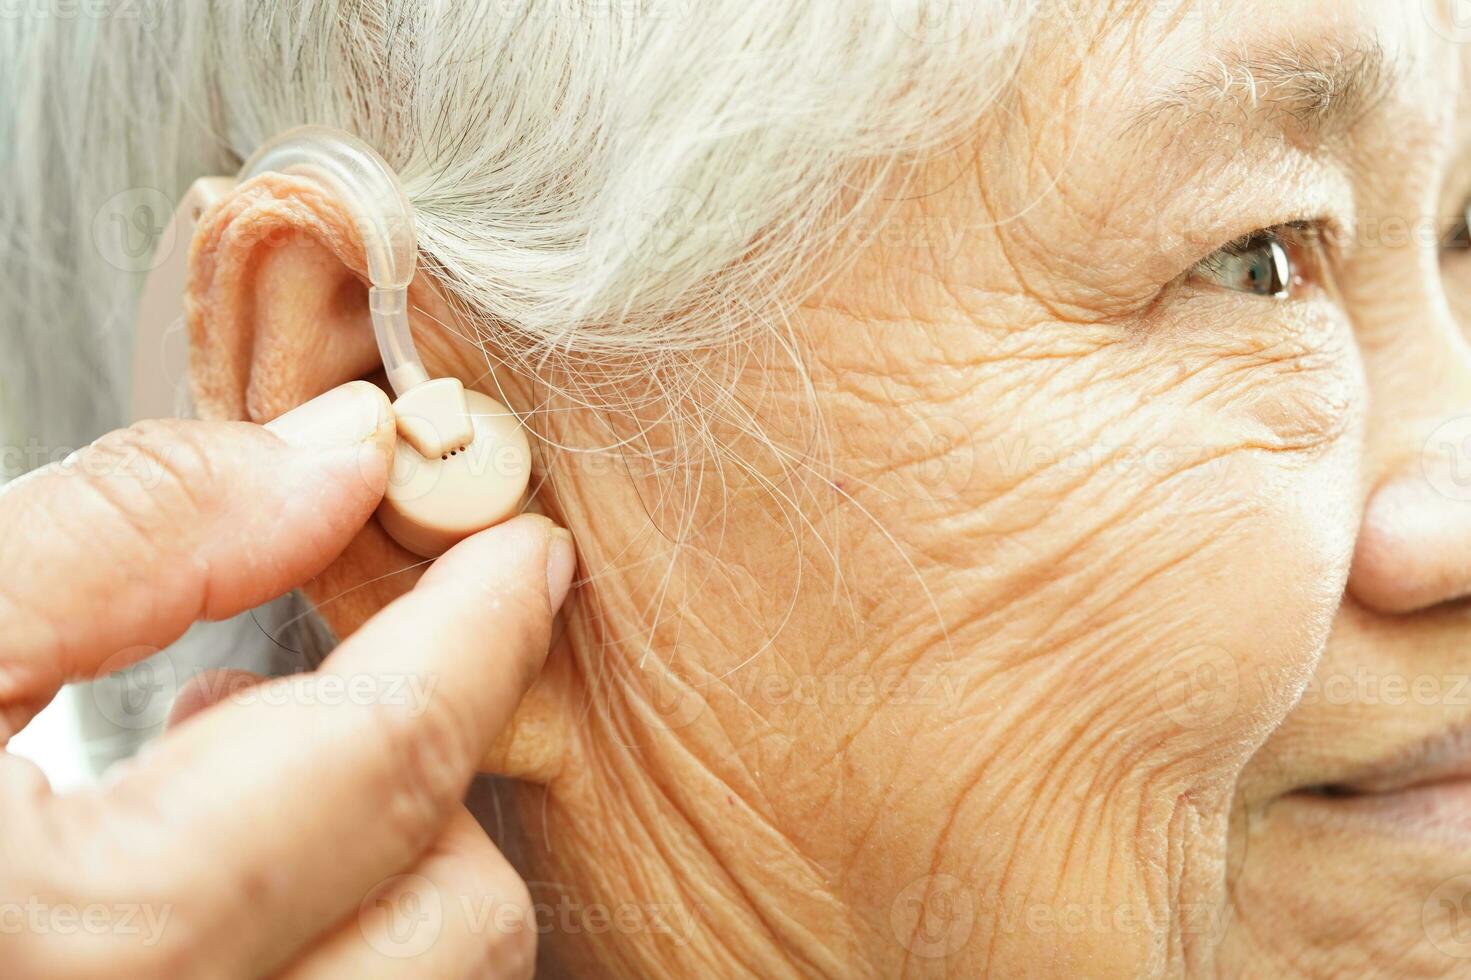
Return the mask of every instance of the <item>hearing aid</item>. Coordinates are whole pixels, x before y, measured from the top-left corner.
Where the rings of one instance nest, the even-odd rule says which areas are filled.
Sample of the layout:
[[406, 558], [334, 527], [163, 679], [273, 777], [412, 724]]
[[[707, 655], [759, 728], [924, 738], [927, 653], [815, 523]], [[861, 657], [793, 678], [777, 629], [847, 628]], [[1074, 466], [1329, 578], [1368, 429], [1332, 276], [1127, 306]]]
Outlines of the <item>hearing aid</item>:
[[[395, 397], [392, 403], [398, 436], [386, 490], [375, 515], [385, 531], [402, 546], [420, 557], [435, 558], [459, 540], [519, 514], [530, 476], [530, 446], [519, 419], [506, 406], [450, 377], [430, 378], [416, 349], [408, 320], [408, 287], [414, 276], [417, 253], [413, 209], [391, 168], [370, 146], [349, 134], [317, 125], [294, 128], [263, 144], [245, 163], [234, 182], [212, 176], [195, 183], [173, 218], [177, 230], [191, 237], [202, 210], [238, 184], [269, 171], [300, 176], [320, 184], [346, 209], [362, 243], [367, 267], [369, 312], [384, 370]], [[183, 275], [156, 269], [144, 294], [166, 287], [177, 276], [176, 295], [182, 296]]]

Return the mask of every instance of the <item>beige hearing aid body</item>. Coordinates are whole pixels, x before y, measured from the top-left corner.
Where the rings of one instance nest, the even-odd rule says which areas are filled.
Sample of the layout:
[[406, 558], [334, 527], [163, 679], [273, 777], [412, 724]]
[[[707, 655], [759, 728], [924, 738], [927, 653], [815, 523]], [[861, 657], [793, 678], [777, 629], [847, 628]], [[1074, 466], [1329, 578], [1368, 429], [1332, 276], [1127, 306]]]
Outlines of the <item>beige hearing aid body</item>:
[[[160, 407], [143, 392], [173, 391], [168, 365], [148, 358], [160, 346], [142, 340], [150, 325], [157, 329], [180, 318], [188, 249], [201, 214], [239, 183], [265, 172], [289, 173], [318, 181], [346, 207], [362, 240], [368, 268], [370, 313], [386, 375], [394, 391], [398, 436], [391, 473], [377, 516], [385, 531], [406, 549], [423, 557], [435, 557], [463, 538], [518, 514], [530, 476], [530, 448], [520, 420], [504, 405], [478, 392], [465, 390], [457, 378], [428, 378], [413, 341], [407, 317], [407, 288], [413, 277], [416, 254], [412, 208], [391, 169], [371, 147], [349, 134], [310, 125], [291, 130], [262, 146], [245, 164], [236, 180], [209, 176], [194, 183], [174, 216], [174, 252], [150, 274], [140, 306], [140, 339], [135, 352], [134, 389], [135, 418], [140, 409]], [[164, 364], [163, 376], [151, 365]]]
[[[520, 511], [530, 472], [529, 445], [518, 418], [499, 402], [479, 392], [464, 390], [457, 378], [440, 378], [419, 383], [394, 401], [398, 435], [388, 486], [377, 513], [380, 524], [400, 545], [422, 557], [436, 557], [464, 537], [513, 517]], [[443, 421], [467, 423], [452, 430]]]

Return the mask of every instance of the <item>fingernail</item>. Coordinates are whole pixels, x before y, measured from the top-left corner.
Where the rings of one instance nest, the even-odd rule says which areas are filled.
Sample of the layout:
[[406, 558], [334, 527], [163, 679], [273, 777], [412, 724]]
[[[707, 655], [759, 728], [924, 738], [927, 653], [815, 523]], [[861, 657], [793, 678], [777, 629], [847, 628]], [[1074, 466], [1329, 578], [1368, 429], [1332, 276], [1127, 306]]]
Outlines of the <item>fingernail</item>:
[[264, 427], [290, 445], [303, 448], [340, 448], [353, 446], [373, 438], [389, 410], [386, 397], [378, 388], [366, 381], [354, 381], [326, 392], [267, 423]]
[[551, 532], [548, 544], [547, 579], [548, 593], [552, 610], [554, 614], [561, 608], [569, 592], [577, 566], [576, 550], [571, 533], [566, 528], [554, 527]]

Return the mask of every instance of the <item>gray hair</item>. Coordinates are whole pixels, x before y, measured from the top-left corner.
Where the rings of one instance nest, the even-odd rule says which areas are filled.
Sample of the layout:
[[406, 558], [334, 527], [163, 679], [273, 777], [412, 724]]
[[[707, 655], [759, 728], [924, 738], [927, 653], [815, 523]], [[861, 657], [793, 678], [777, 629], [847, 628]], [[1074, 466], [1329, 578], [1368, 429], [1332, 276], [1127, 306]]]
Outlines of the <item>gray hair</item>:
[[823, 234], [875, 194], [891, 164], [963, 133], [992, 101], [1032, 0], [224, 0], [0, 0], [0, 321], [11, 355], [0, 359], [0, 425], [10, 470], [28, 468], [119, 423], [125, 405], [134, 302], [153, 249], [137, 247], [167, 216], [161, 213], [199, 175], [231, 172], [265, 138], [299, 123], [320, 123], [352, 131], [376, 147], [396, 167], [417, 210], [422, 267], [502, 356], [534, 374], [575, 362], [598, 368], [575, 400], [618, 390], [617, 363], [645, 378], [675, 379], [665, 395], [694, 395], [701, 383], [664, 370], [680, 355], [782, 330], [780, 310]]

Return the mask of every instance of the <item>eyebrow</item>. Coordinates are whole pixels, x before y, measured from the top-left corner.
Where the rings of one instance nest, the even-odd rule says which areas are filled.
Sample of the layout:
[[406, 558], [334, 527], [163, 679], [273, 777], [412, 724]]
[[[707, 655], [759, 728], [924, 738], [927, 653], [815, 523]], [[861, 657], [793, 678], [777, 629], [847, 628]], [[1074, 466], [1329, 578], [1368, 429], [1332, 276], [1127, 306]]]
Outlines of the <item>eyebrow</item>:
[[1365, 39], [1349, 44], [1307, 46], [1283, 43], [1251, 55], [1241, 54], [1214, 58], [1209, 66], [1189, 73], [1170, 89], [1154, 94], [1130, 123], [1129, 130], [1201, 119], [1245, 124], [1261, 118], [1317, 147], [1343, 136], [1390, 95], [1400, 80], [1398, 68], [1375, 39]]

